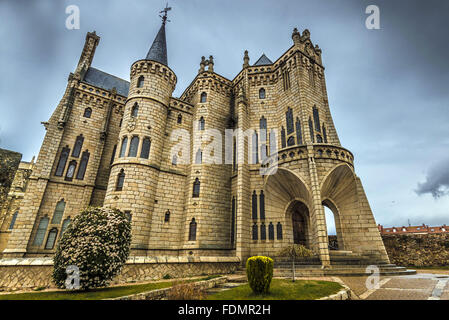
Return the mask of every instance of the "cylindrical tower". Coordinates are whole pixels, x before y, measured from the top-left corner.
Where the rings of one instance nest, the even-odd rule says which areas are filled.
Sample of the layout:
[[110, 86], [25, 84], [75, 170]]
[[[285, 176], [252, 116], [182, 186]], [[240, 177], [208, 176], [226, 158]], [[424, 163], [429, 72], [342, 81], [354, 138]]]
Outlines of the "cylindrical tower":
[[165, 19], [146, 58], [135, 62], [131, 67], [130, 82], [130, 87], [123, 117], [117, 150], [111, 169], [107, 193], [105, 199], [105, 206], [115, 207], [131, 215], [132, 223], [132, 242], [131, 247], [133, 255], [144, 255], [148, 247], [152, 215], [154, 206], [164, 138], [166, 129], [166, 123], [170, 97], [175, 87], [177, 79], [175, 74], [167, 65], [167, 60], [165, 34]]

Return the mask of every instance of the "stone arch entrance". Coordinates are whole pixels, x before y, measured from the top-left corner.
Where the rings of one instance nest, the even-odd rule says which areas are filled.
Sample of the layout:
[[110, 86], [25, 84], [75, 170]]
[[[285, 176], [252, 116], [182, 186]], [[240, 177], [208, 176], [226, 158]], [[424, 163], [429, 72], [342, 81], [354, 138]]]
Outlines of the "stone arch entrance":
[[293, 239], [293, 243], [302, 245], [306, 247], [310, 247], [311, 236], [310, 233], [310, 216], [308, 207], [302, 202], [298, 200], [294, 200], [288, 207], [286, 213], [286, 219], [291, 219], [292, 227]]
[[[340, 216], [338, 209], [334, 203], [330, 200], [329, 199], [325, 199], [322, 203], [323, 206], [326, 207], [332, 212], [335, 226], [336, 236], [336, 243], [333, 243], [333, 241], [329, 241], [329, 249], [332, 250], [345, 250], [345, 248], [342, 233], [342, 228]], [[325, 222], [328, 223], [328, 221]]]

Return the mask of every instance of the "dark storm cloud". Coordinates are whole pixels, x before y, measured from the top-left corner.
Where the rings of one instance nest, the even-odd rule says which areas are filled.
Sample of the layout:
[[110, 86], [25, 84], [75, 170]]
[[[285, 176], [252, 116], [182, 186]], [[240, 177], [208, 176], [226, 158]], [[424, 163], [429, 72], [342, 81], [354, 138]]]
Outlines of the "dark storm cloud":
[[445, 195], [449, 195], [449, 157], [431, 167], [430, 168], [426, 176], [426, 181], [418, 184], [418, 189], [417, 187], [416, 193], [420, 195], [428, 193], [431, 194], [434, 198], [438, 198]]

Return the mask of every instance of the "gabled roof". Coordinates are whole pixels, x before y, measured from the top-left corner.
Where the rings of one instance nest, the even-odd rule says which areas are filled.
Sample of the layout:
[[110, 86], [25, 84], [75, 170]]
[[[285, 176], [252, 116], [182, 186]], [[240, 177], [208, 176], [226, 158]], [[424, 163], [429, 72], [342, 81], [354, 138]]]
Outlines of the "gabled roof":
[[255, 66], [270, 65], [274, 63], [264, 54], [262, 54], [262, 56], [252, 65]]
[[118, 94], [126, 97], [128, 96], [130, 83], [127, 81], [92, 67], [89, 67], [84, 77], [83, 81], [94, 86], [107, 90], [110, 90], [115, 87]]
[[165, 23], [163, 23], [158, 33], [155, 38], [151, 47], [145, 59], [157, 61], [167, 66], [168, 66], [167, 59], [167, 48], [166, 44], [165, 27]]

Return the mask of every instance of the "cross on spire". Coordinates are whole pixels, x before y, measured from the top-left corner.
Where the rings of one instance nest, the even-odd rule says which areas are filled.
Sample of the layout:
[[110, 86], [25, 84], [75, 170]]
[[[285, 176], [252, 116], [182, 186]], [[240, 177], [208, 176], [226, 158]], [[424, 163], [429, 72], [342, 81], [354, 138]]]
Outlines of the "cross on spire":
[[162, 21], [163, 25], [165, 25], [167, 21], [170, 22], [170, 20], [167, 20], [167, 16], [168, 12], [169, 11], [173, 8], [169, 7], [168, 8], [168, 3], [167, 3], [165, 8], [161, 11], [159, 12], [164, 14], [159, 16], [161, 17], [163, 22]]

